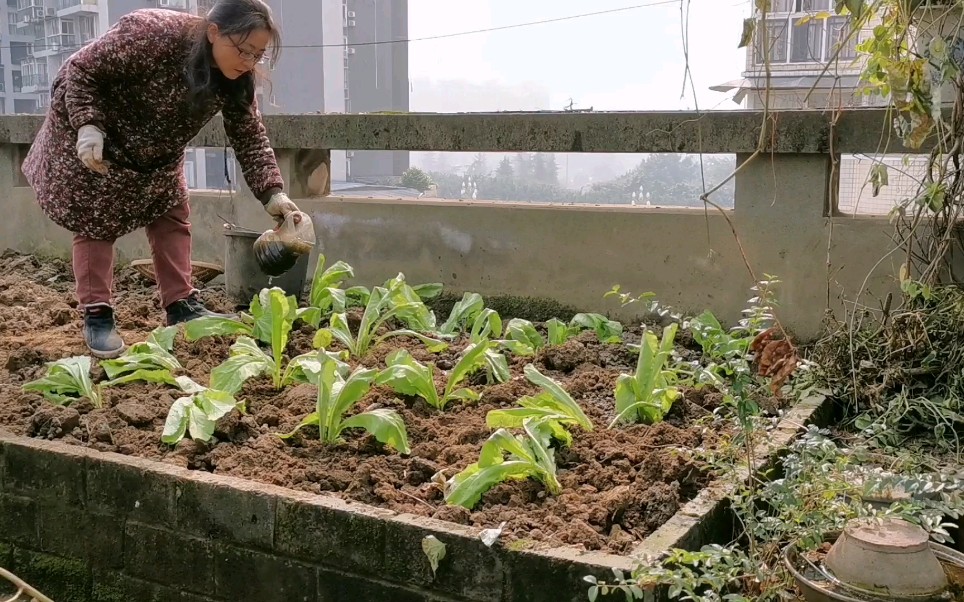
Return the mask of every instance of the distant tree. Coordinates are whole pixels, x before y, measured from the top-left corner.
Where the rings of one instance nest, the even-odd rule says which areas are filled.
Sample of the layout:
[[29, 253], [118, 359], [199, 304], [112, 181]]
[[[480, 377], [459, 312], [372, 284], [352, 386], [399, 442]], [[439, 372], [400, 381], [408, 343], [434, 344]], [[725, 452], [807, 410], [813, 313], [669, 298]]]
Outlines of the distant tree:
[[556, 163], [554, 155], [545, 153], [535, 153], [532, 159], [532, 180], [538, 183], [548, 185], [558, 185], [558, 166]]
[[520, 181], [530, 181], [533, 176], [533, 161], [529, 153], [517, 153], [516, 158], [515, 174], [517, 179]]
[[488, 174], [488, 169], [486, 156], [482, 153], [477, 153], [474, 158], [469, 168], [468, 173], [474, 176], [482, 176]]
[[512, 182], [515, 178], [515, 172], [513, 168], [512, 163], [508, 156], [505, 156], [500, 163], [495, 173], [496, 179], [506, 182]]
[[423, 192], [429, 189], [433, 184], [433, 180], [427, 173], [416, 167], [411, 167], [403, 173], [401, 180], [402, 187], [403, 186]]

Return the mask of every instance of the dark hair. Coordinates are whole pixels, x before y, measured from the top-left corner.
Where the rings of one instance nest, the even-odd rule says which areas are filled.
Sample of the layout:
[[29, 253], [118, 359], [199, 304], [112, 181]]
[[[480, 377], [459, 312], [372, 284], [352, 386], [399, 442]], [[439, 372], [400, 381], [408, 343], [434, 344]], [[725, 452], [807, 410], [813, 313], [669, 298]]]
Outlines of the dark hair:
[[217, 0], [202, 21], [197, 25], [187, 59], [186, 76], [191, 102], [197, 110], [202, 110], [213, 99], [220, 94], [225, 97], [225, 102], [242, 109], [252, 103], [255, 93], [257, 69], [234, 80], [225, 77], [215, 65], [212, 46], [207, 34], [210, 24], [216, 24], [221, 35], [240, 35], [244, 40], [253, 30], [266, 29], [272, 36], [270, 61], [272, 66], [277, 60], [281, 45], [280, 31], [274, 21], [270, 7], [261, 0]]

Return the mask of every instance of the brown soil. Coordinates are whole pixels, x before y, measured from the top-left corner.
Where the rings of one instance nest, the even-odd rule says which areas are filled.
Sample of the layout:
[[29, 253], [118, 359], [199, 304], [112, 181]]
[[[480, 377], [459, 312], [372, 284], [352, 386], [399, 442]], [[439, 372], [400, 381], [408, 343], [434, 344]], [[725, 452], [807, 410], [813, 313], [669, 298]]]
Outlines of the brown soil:
[[[302, 384], [277, 393], [266, 379], [248, 381], [239, 397], [248, 403], [248, 416], [230, 415], [221, 421], [211, 446], [184, 440], [174, 448], [159, 441], [164, 419], [178, 392], [168, 387], [140, 384], [104, 389], [105, 409], [94, 409], [85, 400], [70, 407], [55, 407], [38, 395], [21, 393], [21, 385], [44, 374], [44, 362], [85, 352], [69, 269], [67, 263], [6, 252], [0, 260], [0, 424], [21, 435], [51, 439], [312, 492], [330, 494], [386, 508], [489, 529], [506, 522], [501, 542], [521, 540], [536, 546], [568, 545], [623, 554], [664, 522], [707, 483], [710, 474], [690, 452], [714, 445], [726, 427], [711, 415], [719, 403], [719, 394], [688, 391], [663, 424], [606, 429], [614, 413], [613, 387], [618, 374], [633, 370], [636, 356], [624, 346], [600, 344], [592, 333], [584, 333], [566, 345], [544, 350], [535, 359], [538, 368], [561, 383], [593, 419], [593, 432], [575, 431], [573, 447], [555, 452], [563, 494], [548, 497], [540, 483], [529, 481], [501, 484], [486, 494], [474, 512], [445, 505], [436, 475], [451, 476], [478, 458], [481, 445], [491, 433], [484, 420], [488, 410], [512, 406], [520, 396], [537, 392], [521, 373], [528, 359], [510, 357], [513, 379], [503, 384], [485, 387], [483, 377], [470, 381], [484, 396], [475, 405], [452, 404], [440, 413], [419, 400], [400, 398], [388, 389], [374, 388], [358, 408], [393, 407], [404, 417], [413, 451], [402, 457], [360, 432], [349, 432], [344, 443], [326, 447], [311, 438], [311, 428], [285, 443], [275, 433], [290, 431], [314, 407], [314, 389]], [[144, 338], [163, 318], [152, 285], [129, 268], [120, 269], [115, 284], [119, 327], [128, 344]], [[227, 357], [230, 340], [215, 338], [189, 343], [179, 337], [174, 350], [189, 376], [205, 384], [211, 369]], [[378, 367], [393, 347], [405, 346], [421, 361], [436, 361], [440, 368], [449, 368], [457, 354], [451, 350], [434, 356], [414, 341], [396, 340], [378, 347], [361, 363]], [[289, 355], [310, 350], [311, 328], [300, 324], [292, 334]], [[227, 310], [231, 305], [216, 287], [201, 292], [212, 307]], [[103, 379], [102, 369], [94, 367], [94, 379]], [[692, 349], [679, 348], [683, 356], [692, 356]]]

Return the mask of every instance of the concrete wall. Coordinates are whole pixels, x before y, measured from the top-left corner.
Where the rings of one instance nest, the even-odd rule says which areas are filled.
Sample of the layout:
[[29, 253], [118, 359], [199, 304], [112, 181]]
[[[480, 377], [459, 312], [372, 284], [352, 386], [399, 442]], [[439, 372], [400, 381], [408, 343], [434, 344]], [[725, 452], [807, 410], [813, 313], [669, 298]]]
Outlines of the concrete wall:
[[[478, 529], [343, 501], [330, 496], [309, 494], [116, 454], [97, 452], [60, 443], [14, 437], [0, 429], [0, 564], [58, 602], [184, 602], [295, 601], [358, 602], [362, 601], [455, 602], [580, 602], [586, 599], [585, 574], [610, 580], [613, 568], [629, 571], [630, 558], [574, 550], [512, 551], [500, 546], [486, 547], [478, 537]], [[446, 545], [446, 556], [434, 576], [421, 547], [422, 538], [431, 533]]]
[[[754, 285], [743, 256], [759, 278], [768, 273], [779, 277], [780, 318], [803, 339], [818, 335], [827, 306], [841, 315], [841, 295], [871, 303], [894, 290], [899, 259], [892, 257], [878, 263], [891, 247], [891, 228], [884, 218], [831, 217], [831, 192], [836, 190], [830, 155], [825, 150], [831, 139], [842, 152], [865, 152], [876, 140], [865, 127], [884, 114], [854, 112], [846, 115], [832, 132], [824, 116], [799, 112], [776, 116], [783, 129], [774, 132], [774, 152], [759, 156], [737, 172], [735, 209], [729, 214], [739, 238], [739, 245], [723, 215], [713, 211], [603, 206], [561, 206], [504, 203], [325, 198], [298, 199], [301, 208], [313, 216], [321, 252], [354, 265], [359, 283], [376, 284], [402, 271], [413, 281], [438, 281], [455, 291], [549, 297], [583, 310], [604, 311], [626, 320], [636, 317], [635, 306], [623, 310], [602, 295], [618, 282], [627, 292], [654, 291], [662, 302], [693, 312], [710, 309], [731, 323], [739, 318]], [[455, 147], [554, 150], [577, 141], [599, 151], [639, 146], [668, 153], [698, 143], [709, 150], [730, 148], [743, 164], [753, 147], [752, 130], [739, 130], [758, 119], [757, 114], [737, 112], [703, 117], [697, 126], [688, 114], [552, 115], [503, 115], [293, 116], [268, 121], [276, 147], [367, 148]], [[0, 246], [61, 255], [69, 253], [69, 235], [44, 218], [19, 173], [19, 157], [25, 146], [8, 144], [32, 139], [35, 124], [20, 118], [2, 118], [0, 126], [0, 172], [0, 190], [6, 191], [13, 217], [0, 223]], [[222, 217], [250, 229], [268, 228], [270, 222], [247, 191], [231, 199], [226, 195], [198, 195], [192, 200], [196, 259], [223, 262]], [[120, 260], [150, 256], [142, 232], [118, 241]], [[297, 154], [281, 149], [282, 164], [289, 182], [297, 180]], [[221, 133], [209, 128], [198, 139], [210, 145], [221, 144]], [[659, 123], [666, 129], [645, 131]]]
[[[158, 602], [312, 601], [507, 602], [581, 602], [586, 599], [586, 575], [610, 581], [613, 569], [629, 572], [635, 558], [660, 555], [673, 548], [692, 550], [732, 539], [726, 500], [739, 485], [731, 478], [713, 481], [626, 556], [584, 551], [578, 548], [524, 549], [498, 544], [488, 548], [479, 539], [479, 529], [345, 501], [332, 496], [311, 494], [112, 453], [104, 453], [56, 442], [17, 437], [0, 428], [0, 564], [59, 602], [109, 602], [152, 600]], [[769, 437], [754, 448], [754, 463], [736, 476], [739, 481], [771, 469], [775, 458], [809, 424], [825, 426], [832, 412], [829, 400], [812, 396], [790, 408]], [[421, 549], [421, 540], [430, 533], [446, 545], [446, 555], [434, 576]], [[654, 599], [667, 599], [664, 587]]]

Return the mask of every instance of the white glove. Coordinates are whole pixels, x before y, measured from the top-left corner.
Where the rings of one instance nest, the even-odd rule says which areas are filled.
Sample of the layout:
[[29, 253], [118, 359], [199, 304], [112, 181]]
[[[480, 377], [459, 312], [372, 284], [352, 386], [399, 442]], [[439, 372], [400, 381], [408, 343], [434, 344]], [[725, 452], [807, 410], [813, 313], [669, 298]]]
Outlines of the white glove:
[[269, 215], [273, 217], [279, 227], [284, 221], [286, 216], [290, 213], [299, 211], [299, 209], [288, 197], [285, 193], [281, 192], [273, 194], [269, 201], [265, 206], [265, 210]]
[[108, 171], [108, 163], [103, 160], [104, 140], [105, 134], [95, 126], [91, 125], [86, 125], [79, 128], [76, 148], [79, 159], [90, 169], [95, 172], [106, 175]]

